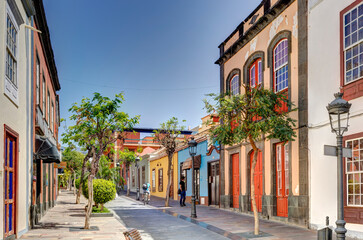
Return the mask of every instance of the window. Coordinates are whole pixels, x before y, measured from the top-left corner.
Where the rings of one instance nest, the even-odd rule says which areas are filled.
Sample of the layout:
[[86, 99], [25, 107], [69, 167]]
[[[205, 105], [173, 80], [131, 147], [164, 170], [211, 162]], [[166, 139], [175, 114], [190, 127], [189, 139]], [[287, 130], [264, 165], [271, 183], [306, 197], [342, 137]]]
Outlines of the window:
[[44, 71], [43, 73], [43, 77], [42, 90], [42, 94], [43, 110], [43, 117], [45, 117], [46, 105], [46, 99], [45, 101], [46, 97], [46, 93], [45, 88], [46, 90], [45, 82]]
[[156, 171], [154, 168], [152, 171], [152, 191], [155, 192], [156, 186]]
[[[181, 176], [184, 176], [185, 188], [186, 192], [187, 190], [187, 171], [185, 168], [183, 171], [183, 163], [180, 163], [180, 170]], [[178, 184], [178, 188], [180, 187]], [[181, 182], [181, 177], [180, 180]]]
[[163, 170], [162, 168], [158, 170], [158, 191], [161, 192], [163, 191]]
[[132, 169], [132, 187], [135, 187], [136, 186], [135, 182], [136, 176], [135, 178], [136, 173], [135, 175], [135, 169]]
[[50, 124], [50, 94], [48, 89], [47, 102], [47, 123]]
[[16, 87], [17, 87], [17, 30], [10, 16], [8, 14], [7, 16], [7, 28], [6, 49], [6, 76], [9, 81]]
[[240, 89], [239, 82], [239, 76], [237, 75], [235, 75], [231, 78], [230, 83], [230, 93], [233, 95], [239, 94], [239, 87]]
[[249, 73], [250, 79], [250, 87], [253, 88], [254, 88], [262, 84], [262, 61], [261, 59], [257, 59], [250, 67]]
[[145, 182], [146, 184], [145, 171], [145, 166], [142, 166], [142, 184], [141, 184], [142, 186]]
[[36, 57], [36, 104], [39, 105], [40, 103], [40, 63], [38, 55]]
[[352, 82], [362, 77], [363, 77], [363, 4], [361, 4], [348, 11], [343, 17], [343, 27], [344, 31], [343, 36], [344, 46], [345, 80], [345, 84]]
[[194, 169], [194, 179], [195, 193], [195, 197], [197, 201], [199, 201], [200, 195], [200, 170], [201, 169], [198, 168]]
[[277, 92], [284, 91], [282, 90], [288, 89], [288, 43], [287, 39], [283, 39], [276, 45], [273, 51], [273, 63], [274, 91]]
[[355, 139], [346, 141], [346, 147], [352, 149], [352, 158], [346, 158], [346, 167], [347, 201], [347, 206], [351, 206], [362, 207], [363, 205], [363, 138]]
[[54, 130], [54, 104], [52, 101], [51, 108], [51, 113], [50, 120], [51, 118], [50, 125], [52, 127], [50, 127], [53, 132]]

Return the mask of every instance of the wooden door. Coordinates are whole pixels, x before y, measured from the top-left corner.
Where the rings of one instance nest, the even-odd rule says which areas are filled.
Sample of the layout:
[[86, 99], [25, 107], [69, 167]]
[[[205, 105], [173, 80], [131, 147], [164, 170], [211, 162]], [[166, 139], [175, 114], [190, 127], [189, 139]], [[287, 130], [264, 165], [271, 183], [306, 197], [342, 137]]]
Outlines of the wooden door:
[[233, 204], [233, 208], [239, 208], [239, 201], [240, 189], [239, 178], [240, 180], [239, 173], [239, 153], [237, 153], [232, 155], [232, 186]]
[[[254, 179], [255, 197], [257, 210], [258, 212], [262, 212], [262, 205], [263, 185], [263, 176], [262, 157], [262, 153], [263, 152], [259, 151], [257, 157], [257, 162], [255, 168], [254, 175]], [[252, 166], [252, 163], [254, 152], [253, 150], [250, 154], [250, 166]], [[253, 212], [252, 200], [251, 202], [251, 209]]]
[[16, 143], [16, 139], [6, 134], [5, 141], [5, 151], [4, 174], [4, 183], [5, 187], [4, 196], [4, 234], [5, 238], [15, 233], [16, 223], [16, 180], [17, 176], [16, 175], [16, 163], [17, 165], [16, 158], [17, 150]]
[[277, 216], [286, 217], [288, 217], [288, 206], [289, 184], [289, 163], [288, 146], [283, 144], [284, 143], [282, 143], [276, 144], [276, 188], [277, 210]]
[[218, 205], [219, 203], [219, 162], [211, 162], [213, 163], [208, 163], [208, 191], [209, 201], [209, 205]]

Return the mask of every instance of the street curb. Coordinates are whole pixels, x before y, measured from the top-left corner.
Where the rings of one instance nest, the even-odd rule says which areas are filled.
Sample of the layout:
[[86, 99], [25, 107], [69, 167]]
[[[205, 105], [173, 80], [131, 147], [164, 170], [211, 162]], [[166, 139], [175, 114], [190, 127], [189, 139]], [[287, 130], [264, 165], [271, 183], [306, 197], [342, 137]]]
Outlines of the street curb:
[[109, 208], [107, 209], [112, 213], [114, 218], [118, 221], [119, 221], [122, 226], [126, 229], [128, 229], [126, 225], [122, 220], [116, 213], [113, 209]]
[[115, 214], [111, 212], [109, 213], [91, 213], [91, 217], [113, 217], [114, 215]]

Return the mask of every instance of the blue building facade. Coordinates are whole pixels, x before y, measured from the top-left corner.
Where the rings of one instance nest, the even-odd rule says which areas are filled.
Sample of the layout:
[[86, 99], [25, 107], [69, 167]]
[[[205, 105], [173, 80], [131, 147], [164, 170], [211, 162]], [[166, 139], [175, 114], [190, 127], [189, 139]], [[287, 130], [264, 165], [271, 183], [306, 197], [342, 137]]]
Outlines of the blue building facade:
[[[209, 141], [205, 140], [198, 143], [197, 148], [197, 153], [194, 161], [198, 164], [199, 168], [195, 168], [196, 194], [196, 198], [198, 203], [202, 205], [219, 205], [219, 177], [215, 177], [217, 171], [219, 176], [219, 171], [220, 170], [216, 171], [216, 166], [219, 170], [219, 159], [220, 157], [216, 150], [209, 152], [208, 142]], [[186, 183], [186, 201], [189, 202], [191, 201], [192, 189], [192, 170], [190, 162], [191, 158], [189, 154], [189, 148], [185, 148], [185, 149], [178, 151], [178, 181], [179, 183], [182, 175], [186, 177], [185, 181]]]

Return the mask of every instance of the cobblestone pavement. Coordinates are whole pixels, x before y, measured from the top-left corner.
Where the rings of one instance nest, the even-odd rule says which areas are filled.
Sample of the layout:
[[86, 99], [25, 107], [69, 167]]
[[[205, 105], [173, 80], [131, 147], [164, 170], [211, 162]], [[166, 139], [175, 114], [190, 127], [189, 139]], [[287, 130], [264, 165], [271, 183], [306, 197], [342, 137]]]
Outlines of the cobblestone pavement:
[[96, 227], [100, 230], [95, 230], [85, 231], [80, 228], [84, 227], [86, 198], [81, 197], [81, 204], [75, 204], [75, 197], [72, 192], [63, 190], [62, 189], [58, 197], [56, 206], [48, 211], [42, 218], [39, 225], [22, 235], [20, 239], [31, 239], [54, 240], [58, 239], [67, 240], [94, 240], [98, 239], [102, 240], [125, 239], [122, 232], [126, 230], [124, 225], [114, 217], [95, 217], [91, 218], [91, 227]]

